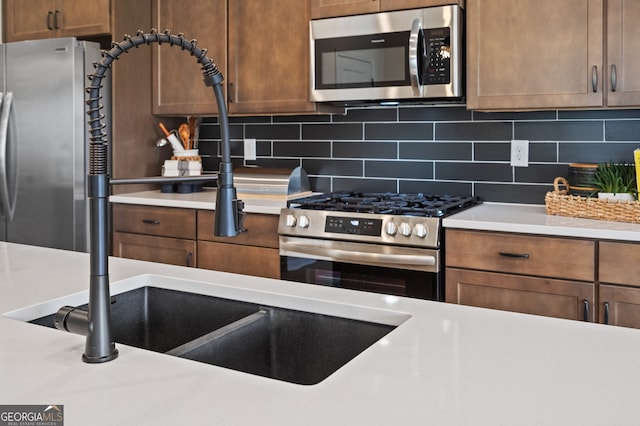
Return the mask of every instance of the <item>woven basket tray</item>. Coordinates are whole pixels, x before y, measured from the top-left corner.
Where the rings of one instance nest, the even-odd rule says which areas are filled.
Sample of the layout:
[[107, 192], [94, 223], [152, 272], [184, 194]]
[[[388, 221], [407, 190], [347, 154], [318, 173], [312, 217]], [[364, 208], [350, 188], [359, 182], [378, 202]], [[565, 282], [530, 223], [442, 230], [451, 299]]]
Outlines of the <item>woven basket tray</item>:
[[545, 198], [546, 210], [547, 214], [572, 217], [591, 219], [633, 223], [640, 223], [640, 201], [632, 201], [602, 200], [597, 198], [569, 195], [566, 189], [560, 189], [560, 184], [568, 189], [568, 183], [566, 179], [562, 177], [556, 177], [554, 181], [554, 191], [547, 192]]

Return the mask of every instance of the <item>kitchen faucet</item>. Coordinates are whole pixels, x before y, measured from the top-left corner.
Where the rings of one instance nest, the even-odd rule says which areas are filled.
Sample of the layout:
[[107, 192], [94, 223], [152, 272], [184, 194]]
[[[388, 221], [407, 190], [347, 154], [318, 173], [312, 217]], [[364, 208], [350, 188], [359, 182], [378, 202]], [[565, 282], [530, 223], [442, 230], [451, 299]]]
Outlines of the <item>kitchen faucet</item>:
[[114, 60], [124, 53], [143, 44], [149, 45], [155, 43], [178, 47], [194, 56], [201, 67], [206, 86], [212, 86], [218, 109], [221, 134], [222, 157], [217, 176], [217, 186], [214, 229], [215, 236], [235, 236], [243, 231], [243, 203], [238, 199], [233, 183], [233, 168], [231, 162], [228, 117], [221, 84], [224, 78], [212, 60], [206, 56], [207, 50], [198, 48], [196, 40], [187, 41], [182, 34], [172, 35], [168, 29], [162, 33], [152, 28], [149, 34], [138, 31], [135, 37], [126, 35], [123, 42], [112, 44], [110, 51], [103, 51], [103, 58], [95, 64], [95, 72], [88, 76], [91, 83], [87, 88], [88, 98], [87, 102], [90, 128], [88, 187], [90, 222], [90, 281], [88, 310], [67, 306], [60, 308], [55, 317], [56, 328], [86, 336], [86, 345], [82, 360], [88, 363], [103, 363], [117, 358], [118, 354], [112, 334], [108, 269], [108, 199], [110, 184], [147, 183], [184, 181], [213, 180], [209, 177], [169, 178], [147, 178], [110, 181], [107, 168], [108, 139], [104, 129], [100, 90], [102, 79]]

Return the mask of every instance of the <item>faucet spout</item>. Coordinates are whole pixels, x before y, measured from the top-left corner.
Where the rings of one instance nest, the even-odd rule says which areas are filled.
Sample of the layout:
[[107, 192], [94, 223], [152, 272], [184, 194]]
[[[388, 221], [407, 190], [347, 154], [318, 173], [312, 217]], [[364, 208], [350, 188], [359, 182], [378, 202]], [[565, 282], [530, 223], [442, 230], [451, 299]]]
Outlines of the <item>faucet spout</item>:
[[206, 86], [212, 86], [218, 109], [221, 132], [222, 158], [217, 179], [218, 185], [214, 234], [220, 236], [234, 236], [242, 232], [243, 204], [237, 197], [233, 182], [227, 111], [221, 84], [224, 78], [211, 59], [206, 56], [207, 50], [198, 48], [196, 40], [187, 41], [182, 34], [172, 35], [169, 30], [159, 33], [154, 28], [147, 34], [138, 31], [135, 37], [126, 36], [123, 42], [112, 44], [110, 51], [103, 51], [103, 58], [95, 64], [95, 72], [88, 77], [92, 83], [87, 88], [88, 98], [87, 102], [90, 128], [88, 188], [90, 223], [90, 267], [89, 306], [87, 311], [68, 307], [61, 308], [56, 315], [55, 327], [86, 336], [85, 351], [81, 359], [88, 363], [100, 363], [114, 360], [118, 355], [111, 327], [111, 320], [108, 263], [108, 200], [110, 183], [107, 167], [108, 142], [104, 127], [100, 92], [102, 79], [114, 61], [122, 54], [141, 45], [155, 43], [178, 47], [194, 56], [201, 66]]

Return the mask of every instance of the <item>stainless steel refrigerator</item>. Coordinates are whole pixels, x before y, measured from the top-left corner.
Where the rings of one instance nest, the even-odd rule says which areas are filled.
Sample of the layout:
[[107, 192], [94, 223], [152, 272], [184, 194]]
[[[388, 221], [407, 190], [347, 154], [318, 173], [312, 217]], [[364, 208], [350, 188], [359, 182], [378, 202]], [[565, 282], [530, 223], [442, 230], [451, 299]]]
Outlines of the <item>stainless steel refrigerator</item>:
[[[88, 210], [86, 185], [88, 148], [88, 136], [85, 97], [85, 89], [89, 83], [87, 76], [93, 71], [93, 62], [100, 60], [101, 54], [98, 44], [69, 38], [60, 38], [0, 44], [0, 90], [2, 97], [0, 112], [0, 240], [4, 241], [79, 251], [88, 251]], [[111, 107], [110, 97], [111, 87], [102, 89], [104, 110], [109, 118]], [[108, 87], [109, 79], [103, 81]]]

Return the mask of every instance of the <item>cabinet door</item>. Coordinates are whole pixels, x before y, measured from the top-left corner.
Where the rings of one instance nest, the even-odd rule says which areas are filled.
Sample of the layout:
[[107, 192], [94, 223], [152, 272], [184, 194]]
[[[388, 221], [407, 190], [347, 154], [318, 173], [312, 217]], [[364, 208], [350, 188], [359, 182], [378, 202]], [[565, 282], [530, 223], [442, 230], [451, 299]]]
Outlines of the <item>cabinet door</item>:
[[[154, 44], [152, 48], [153, 113], [161, 115], [188, 115], [217, 114], [217, 108], [212, 88], [205, 86], [201, 70], [194, 57], [178, 48]], [[207, 54], [213, 60], [227, 81], [226, 68], [227, 25], [226, 0], [198, 0], [186, 2], [175, 0], [152, 0], [152, 16], [153, 26], [161, 31], [169, 28], [173, 34], [183, 33], [188, 40], [196, 39], [199, 47], [208, 49]], [[256, 33], [257, 26], [251, 29]]]
[[5, 30], [4, 31], [4, 41], [8, 42], [35, 39], [52, 38], [55, 24], [55, 0], [5, 0], [3, 9]]
[[311, 18], [314, 19], [330, 17], [345, 16], [359, 14], [378, 12], [380, 9], [380, 0], [311, 0]]
[[467, 108], [472, 109], [526, 109], [572, 107], [598, 107], [603, 105], [603, 47], [604, 40], [603, 27], [604, 19], [603, 0], [467, 0], [468, 27], [467, 60]]
[[111, 30], [110, 25], [110, 0], [93, 0], [89, 2], [85, 0], [57, 0], [58, 4], [58, 10], [61, 11], [58, 25], [59, 31], [56, 36], [65, 37], [69, 37], [74, 36], [78, 37], [103, 35], [110, 34]]
[[203, 241], [198, 241], [197, 249], [198, 251], [198, 260], [197, 267], [199, 268], [271, 278], [280, 279], [280, 258], [278, 249]]
[[113, 255], [119, 257], [184, 266], [195, 267], [197, 261], [196, 256], [196, 241], [190, 240], [117, 232], [114, 232], [113, 237]]
[[228, 52], [229, 58], [228, 79], [228, 106], [230, 113], [295, 113], [315, 110], [315, 104], [309, 101], [310, 79], [310, 70], [309, 23], [310, 15], [308, 2], [297, 0], [229, 0], [229, 39]]
[[601, 284], [599, 287], [599, 322], [607, 324], [635, 328], [640, 328], [640, 289]]
[[607, 53], [608, 63], [607, 74], [608, 98], [607, 105], [612, 106], [635, 106], [640, 105], [640, 56], [638, 52], [640, 48], [640, 27], [638, 23], [640, 19], [640, 3], [636, 0], [607, 0]]
[[556, 280], [522, 276], [447, 268], [446, 273], [446, 288], [445, 293], [447, 302], [479, 307], [568, 319], [594, 322], [594, 284], [574, 281]]

